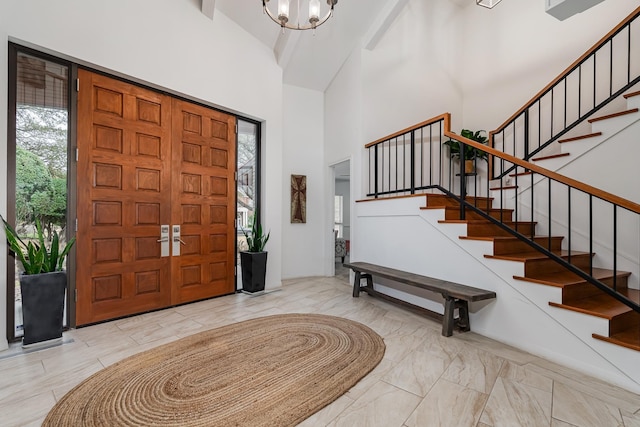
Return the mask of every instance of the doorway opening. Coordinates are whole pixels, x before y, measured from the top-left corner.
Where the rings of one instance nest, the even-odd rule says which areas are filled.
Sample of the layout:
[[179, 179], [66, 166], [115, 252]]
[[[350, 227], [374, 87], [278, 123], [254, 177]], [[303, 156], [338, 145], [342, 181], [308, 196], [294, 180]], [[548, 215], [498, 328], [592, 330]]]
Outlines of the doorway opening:
[[334, 190], [333, 201], [333, 219], [334, 259], [335, 265], [334, 276], [344, 278], [347, 282], [349, 279], [349, 270], [343, 266], [343, 263], [349, 262], [351, 247], [351, 232], [350, 225], [351, 219], [350, 160], [346, 160], [332, 166], [334, 179], [333, 186]]

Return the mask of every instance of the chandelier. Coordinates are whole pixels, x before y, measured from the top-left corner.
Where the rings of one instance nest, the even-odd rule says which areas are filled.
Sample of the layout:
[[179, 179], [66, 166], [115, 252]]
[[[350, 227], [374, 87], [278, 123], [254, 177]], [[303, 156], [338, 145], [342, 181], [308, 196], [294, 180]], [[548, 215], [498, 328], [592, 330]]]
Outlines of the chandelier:
[[297, 0], [297, 18], [294, 24], [290, 18], [289, 0], [278, 0], [278, 10], [276, 15], [267, 6], [270, 0], [262, 0], [264, 12], [277, 24], [284, 30], [285, 28], [293, 30], [307, 30], [316, 28], [326, 22], [333, 14], [334, 7], [339, 0], [326, 0], [329, 7], [328, 12], [322, 17], [320, 17], [321, 9], [320, 4], [320, 0], [308, 0], [308, 21], [302, 25], [300, 21], [301, 14], [300, 4], [300, 0]]
[[496, 6], [502, 0], [476, 0], [476, 4], [480, 6], [485, 7], [490, 9]]

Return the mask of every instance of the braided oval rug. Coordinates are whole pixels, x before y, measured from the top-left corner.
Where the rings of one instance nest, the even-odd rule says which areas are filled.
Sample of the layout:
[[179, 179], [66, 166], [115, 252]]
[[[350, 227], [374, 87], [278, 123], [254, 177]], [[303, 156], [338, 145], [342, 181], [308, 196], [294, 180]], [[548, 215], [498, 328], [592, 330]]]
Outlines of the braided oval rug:
[[258, 318], [199, 333], [127, 358], [96, 373], [67, 393], [52, 409], [44, 421], [44, 426], [294, 426], [342, 395], [375, 367], [383, 357], [386, 348], [382, 338], [368, 327], [344, 318], [312, 314], [288, 314]]

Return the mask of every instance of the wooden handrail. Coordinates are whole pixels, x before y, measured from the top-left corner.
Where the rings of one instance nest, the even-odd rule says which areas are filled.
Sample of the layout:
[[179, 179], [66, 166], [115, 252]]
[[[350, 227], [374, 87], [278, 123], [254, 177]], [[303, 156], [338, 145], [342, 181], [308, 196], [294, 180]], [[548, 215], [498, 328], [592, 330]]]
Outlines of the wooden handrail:
[[477, 142], [454, 133], [446, 128], [444, 135], [468, 145], [486, 152], [491, 155], [498, 157], [529, 170], [545, 176], [559, 182], [629, 210], [640, 214], [640, 204], [628, 200], [581, 182], [549, 170], [511, 155], [507, 154], [483, 144]]
[[[461, 136], [450, 131], [450, 120], [451, 114], [447, 112], [400, 131], [379, 139], [373, 142], [366, 144], [364, 148], [369, 148], [379, 143], [420, 128], [437, 122], [443, 119], [443, 135], [461, 142], [468, 145], [486, 152], [490, 155], [501, 158], [509, 162], [552, 179], [556, 181], [577, 189], [624, 208], [630, 211], [640, 214], [640, 204], [628, 200], [584, 183], [565, 176], [503, 152], [491, 147]], [[640, 7], [635, 11], [640, 13]]]
[[520, 109], [495, 130], [489, 132], [491, 141], [493, 134], [500, 132], [535, 102], [545, 93], [563, 79], [581, 62], [586, 58], [592, 55], [606, 41], [632, 20], [636, 18], [640, 13], [640, 7], [638, 7], [619, 24], [596, 43], [585, 53], [568, 67], [557, 77], [540, 91]]
[[412, 131], [438, 122], [442, 120], [444, 121], [443, 131], [444, 129], [448, 130], [450, 125], [450, 113], [445, 113], [440, 115], [439, 115], [415, 125], [387, 136], [366, 144], [364, 148], [368, 148], [377, 144], [394, 138]]

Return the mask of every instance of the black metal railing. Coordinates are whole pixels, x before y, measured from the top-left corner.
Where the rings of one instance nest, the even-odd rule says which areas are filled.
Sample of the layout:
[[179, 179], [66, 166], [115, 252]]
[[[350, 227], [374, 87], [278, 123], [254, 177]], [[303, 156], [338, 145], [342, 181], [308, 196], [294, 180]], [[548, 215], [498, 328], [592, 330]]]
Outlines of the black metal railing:
[[445, 136], [445, 131], [449, 130], [450, 114], [445, 113], [366, 145], [369, 163], [368, 197], [400, 196], [428, 192], [432, 190], [442, 191], [444, 189], [453, 195], [456, 183], [462, 183], [465, 194], [478, 195], [480, 177], [487, 176], [478, 172], [482, 167], [486, 173], [486, 162], [476, 158], [471, 160], [473, 172], [466, 171], [459, 157], [451, 157], [447, 148], [442, 144], [451, 138]]
[[[528, 160], [578, 126], [594, 113], [612, 102], [629, 89], [640, 82], [640, 36], [639, 7], [523, 107], [498, 128], [490, 133], [490, 146], [524, 160]], [[500, 158], [491, 158], [491, 179], [498, 179], [513, 171], [513, 168], [501, 171], [499, 167]]]
[[[470, 211], [475, 217], [488, 220], [598, 288], [640, 313], [640, 294], [619, 282], [623, 271], [636, 270], [638, 261], [637, 233], [626, 233], [622, 230], [640, 230], [640, 205], [548, 170], [529, 162], [450, 132], [450, 117], [447, 113], [366, 145], [369, 158], [369, 197], [377, 198], [426, 193], [446, 194], [460, 203], [460, 219], [464, 219]], [[496, 171], [500, 174], [515, 170], [515, 184], [509, 188], [492, 188], [484, 161], [475, 161], [476, 171], [472, 173], [465, 172], [464, 159], [451, 158], [443, 143], [450, 139], [460, 142], [460, 153], [468, 145], [498, 159]], [[599, 268], [613, 269], [610, 279], [603, 277]]]

